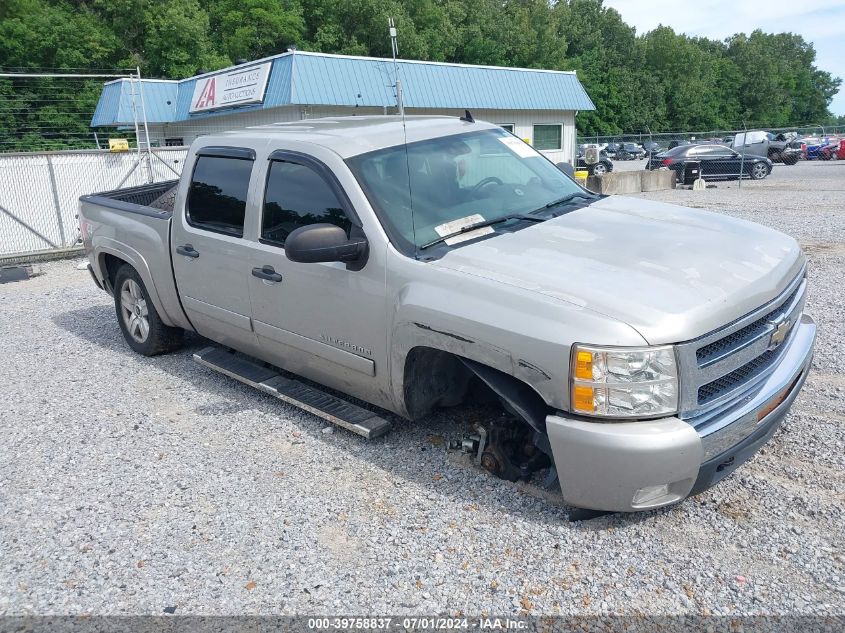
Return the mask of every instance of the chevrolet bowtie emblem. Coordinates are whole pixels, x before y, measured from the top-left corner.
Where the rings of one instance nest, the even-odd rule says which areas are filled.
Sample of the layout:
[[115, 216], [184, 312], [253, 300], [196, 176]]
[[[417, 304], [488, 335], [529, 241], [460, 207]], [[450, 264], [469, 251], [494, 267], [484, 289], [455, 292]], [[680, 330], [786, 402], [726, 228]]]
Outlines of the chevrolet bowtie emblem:
[[783, 343], [789, 332], [791, 325], [791, 321], [787, 319], [779, 323], [772, 323], [776, 326], [774, 331], [771, 336], [769, 349], [775, 349]]

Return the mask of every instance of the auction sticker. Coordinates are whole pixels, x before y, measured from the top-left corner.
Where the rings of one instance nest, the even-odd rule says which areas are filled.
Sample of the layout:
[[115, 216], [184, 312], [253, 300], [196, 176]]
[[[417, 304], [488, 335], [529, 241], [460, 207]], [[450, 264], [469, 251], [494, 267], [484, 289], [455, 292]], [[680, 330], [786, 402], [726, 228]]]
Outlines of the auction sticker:
[[[451, 221], [434, 227], [435, 232], [441, 237], [457, 232], [464, 228], [480, 222], [484, 222], [485, 218], [479, 214], [474, 214], [469, 216]], [[458, 235], [456, 235], [444, 240], [447, 245], [452, 245], [476, 238], [494, 232], [492, 227], [486, 226]]]

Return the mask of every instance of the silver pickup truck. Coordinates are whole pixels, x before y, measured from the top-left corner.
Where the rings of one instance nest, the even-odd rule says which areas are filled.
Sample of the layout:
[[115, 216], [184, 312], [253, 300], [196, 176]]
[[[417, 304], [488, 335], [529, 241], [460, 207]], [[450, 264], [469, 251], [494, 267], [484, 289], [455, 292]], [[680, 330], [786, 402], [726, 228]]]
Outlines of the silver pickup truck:
[[468, 403], [501, 403], [502, 409], [465, 441], [486, 470], [510, 480], [544, 476], [575, 507], [607, 511], [636, 511], [670, 504], [714, 485], [754, 454], [776, 432], [810, 369], [816, 326], [803, 312], [806, 292], [806, 260], [795, 239], [764, 227], [722, 215], [631, 198], [598, 196], [584, 189], [534, 149], [498, 127], [471, 118], [378, 116], [330, 119], [273, 125], [197, 139], [190, 149], [181, 180], [82, 197], [80, 224], [94, 282], [114, 297], [118, 321], [130, 348], [148, 356], [175, 349], [188, 329], [216, 344], [194, 354], [196, 361], [371, 438], [389, 429], [389, 412], [414, 421], [436, 408]]

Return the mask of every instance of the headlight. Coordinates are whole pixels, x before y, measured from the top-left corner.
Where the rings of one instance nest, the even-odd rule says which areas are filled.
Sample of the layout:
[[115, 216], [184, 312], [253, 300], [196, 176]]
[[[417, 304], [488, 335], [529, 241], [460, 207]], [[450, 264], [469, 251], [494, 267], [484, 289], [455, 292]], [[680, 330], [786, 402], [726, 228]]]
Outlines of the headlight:
[[616, 418], [623, 417], [649, 417], [676, 413], [678, 405], [678, 387], [677, 368], [673, 346], [633, 348], [629, 347], [622, 348], [600, 347], [576, 344], [572, 347], [570, 400], [572, 412], [585, 415]]

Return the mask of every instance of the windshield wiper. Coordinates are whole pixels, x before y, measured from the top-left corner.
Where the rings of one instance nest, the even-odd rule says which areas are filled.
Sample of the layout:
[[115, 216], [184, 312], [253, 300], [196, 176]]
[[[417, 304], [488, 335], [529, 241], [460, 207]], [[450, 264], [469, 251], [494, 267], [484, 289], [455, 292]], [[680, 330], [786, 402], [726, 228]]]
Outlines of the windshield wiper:
[[458, 230], [438, 238], [419, 247], [422, 250], [443, 242], [454, 237], [482, 228], [511, 220], [525, 220], [533, 222], [542, 222], [546, 219], [535, 216], [520, 214], [511, 214], [498, 218], [476, 222], [462, 227]]
[[594, 194], [589, 194], [582, 192], [575, 192], [554, 201], [548, 203], [536, 211], [540, 211], [567, 203], [577, 198], [582, 198], [586, 200], [594, 200], [597, 196]]

